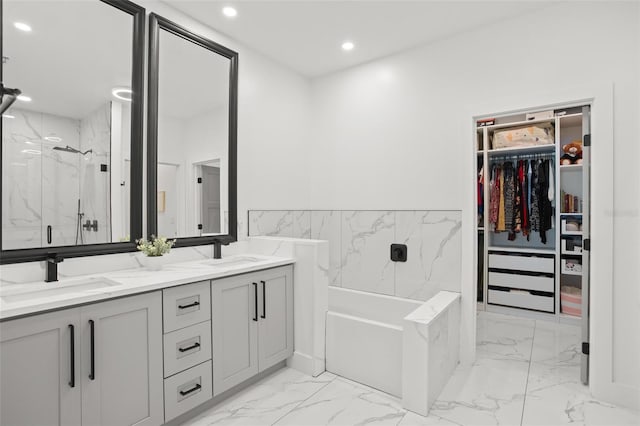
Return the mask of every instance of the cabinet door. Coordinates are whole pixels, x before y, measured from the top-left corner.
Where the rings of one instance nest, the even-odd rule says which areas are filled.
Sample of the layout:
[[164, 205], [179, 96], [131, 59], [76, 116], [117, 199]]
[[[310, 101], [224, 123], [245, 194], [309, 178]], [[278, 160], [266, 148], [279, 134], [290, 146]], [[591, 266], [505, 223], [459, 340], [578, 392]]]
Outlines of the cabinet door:
[[81, 307], [82, 334], [82, 423], [86, 425], [158, 425], [164, 422], [163, 405], [162, 304], [160, 291]]
[[280, 268], [261, 273], [260, 280], [260, 314], [258, 335], [259, 339], [259, 370], [262, 371], [287, 358], [293, 354], [293, 288], [291, 268]]
[[258, 282], [247, 275], [213, 281], [212, 286], [212, 327], [213, 361], [213, 383], [214, 397], [258, 373], [257, 332], [258, 319], [257, 300]]
[[79, 373], [79, 309], [67, 310], [0, 323], [0, 369], [2, 377], [0, 381], [0, 425], [79, 425], [81, 421], [81, 389]]

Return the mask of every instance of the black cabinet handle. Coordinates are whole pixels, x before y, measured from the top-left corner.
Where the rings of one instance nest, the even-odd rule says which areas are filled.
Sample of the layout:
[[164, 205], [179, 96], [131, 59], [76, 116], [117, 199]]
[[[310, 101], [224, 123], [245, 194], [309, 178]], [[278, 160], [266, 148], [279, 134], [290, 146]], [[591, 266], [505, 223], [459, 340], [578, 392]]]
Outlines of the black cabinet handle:
[[69, 386], [74, 389], [75, 385], [75, 340], [74, 325], [68, 325], [70, 332], [70, 377]]
[[190, 304], [184, 305], [178, 305], [178, 308], [181, 309], [185, 309], [196, 306], [198, 306], [201, 304], [197, 301], [194, 302]]
[[52, 243], [52, 229], [51, 225], [48, 225], [47, 228], [47, 243], [50, 244]]
[[254, 316], [253, 321], [258, 321], [258, 286], [256, 282], [252, 283], [254, 287]]
[[262, 308], [263, 314], [262, 312], [261, 318], [265, 319], [266, 317], [266, 283], [265, 281], [261, 281], [262, 285], [263, 296], [262, 303]]
[[184, 352], [200, 347], [200, 344], [197, 342], [192, 345], [185, 348], [179, 348], [177, 349], [181, 352]]
[[186, 391], [179, 391], [179, 393], [183, 396], [187, 395], [195, 391], [200, 389], [201, 387], [201, 385], [200, 384], [196, 384], [194, 387]]
[[94, 321], [89, 319], [90, 329], [90, 372], [89, 377], [91, 380], [95, 380], [95, 338]]

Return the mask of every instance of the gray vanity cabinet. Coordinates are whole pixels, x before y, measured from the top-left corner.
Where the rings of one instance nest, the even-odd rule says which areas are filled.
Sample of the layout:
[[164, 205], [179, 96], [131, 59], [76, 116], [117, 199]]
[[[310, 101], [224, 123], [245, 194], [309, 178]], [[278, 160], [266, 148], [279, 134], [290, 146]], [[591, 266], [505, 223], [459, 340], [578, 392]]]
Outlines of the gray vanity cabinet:
[[155, 292], [0, 323], [0, 368], [2, 372], [0, 400], [0, 425], [159, 425], [164, 422], [162, 384], [162, 308], [160, 292]]
[[71, 366], [75, 364], [77, 373], [80, 360], [79, 341], [79, 309], [71, 309], [0, 323], [0, 370], [2, 374], [0, 381], [0, 425], [79, 425], [81, 421], [81, 389], [79, 373], [73, 374]]
[[161, 292], [154, 292], [81, 307], [82, 337], [81, 341], [82, 365], [81, 371], [82, 389], [82, 425], [149, 425], [158, 425], [164, 423], [163, 390], [162, 307]]
[[293, 351], [293, 293], [292, 266], [282, 267], [213, 281], [212, 290], [213, 383], [214, 397], [292, 355]]

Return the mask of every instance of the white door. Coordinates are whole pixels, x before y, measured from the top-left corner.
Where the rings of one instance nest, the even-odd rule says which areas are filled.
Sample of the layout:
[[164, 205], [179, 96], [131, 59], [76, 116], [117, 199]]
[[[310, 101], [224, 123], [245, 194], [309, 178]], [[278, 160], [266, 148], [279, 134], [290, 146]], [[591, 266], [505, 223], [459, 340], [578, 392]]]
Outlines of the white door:
[[258, 335], [259, 339], [259, 370], [262, 371], [291, 356], [293, 352], [293, 288], [291, 268], [261, 272], [260, 283], [260, 314]]
[[2, 376], [0, 382], [0, 425], [81, 425], [81, 387], [79, 373], [80, 354], [79, 349], [79, 308], [61, 311], [0, 323], [0, 370]]
[[258, 281], [251, 281], [251, 276], [244, 275], [212, 282], [212, 334], [213, 356], [213, 385], [214, 397], [258, 373], [257, 333], [258, 325]]
[[163, 397], [162, 304], [160, 291], [137, 296], [129, 297], [87, 306], [81, 308], [82, 336], [82, 424], [87, 425], [159, 425], [164, 422]]

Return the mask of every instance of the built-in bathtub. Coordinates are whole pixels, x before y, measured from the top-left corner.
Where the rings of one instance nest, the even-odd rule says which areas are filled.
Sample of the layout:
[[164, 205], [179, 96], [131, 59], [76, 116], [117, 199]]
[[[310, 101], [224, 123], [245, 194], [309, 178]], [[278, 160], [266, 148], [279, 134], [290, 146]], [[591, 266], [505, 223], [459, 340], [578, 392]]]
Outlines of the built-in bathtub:
[[329, 286], [328, 295], [329, 307], [326, 324], [326, 370], [338, 375], [400, 397], [402, 392], [403, 328], [403, 318], [424, 304], [425, 302]]

